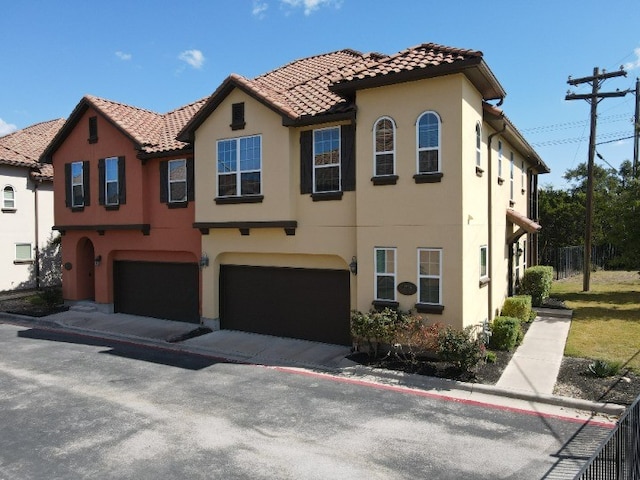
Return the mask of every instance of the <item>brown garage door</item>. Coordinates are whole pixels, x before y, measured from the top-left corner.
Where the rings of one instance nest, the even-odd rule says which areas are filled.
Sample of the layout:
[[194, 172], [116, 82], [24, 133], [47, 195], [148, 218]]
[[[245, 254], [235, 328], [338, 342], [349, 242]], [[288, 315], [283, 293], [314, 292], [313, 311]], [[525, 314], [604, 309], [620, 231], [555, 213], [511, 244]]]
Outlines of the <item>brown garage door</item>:
[[114, 311], [137, 315], [195, 323], [199, 323], [199, 272], [197, 264], [183, 263], [153, 262], [117, 261], [114, 265]]
[[316, 269], [307, 269], [221, 265], [220, 278], [220, 312], [221, 328], [237, 330], [337, 344], [351, 345], [349, 328], [350, 308], [350, 279], [348, 271]]

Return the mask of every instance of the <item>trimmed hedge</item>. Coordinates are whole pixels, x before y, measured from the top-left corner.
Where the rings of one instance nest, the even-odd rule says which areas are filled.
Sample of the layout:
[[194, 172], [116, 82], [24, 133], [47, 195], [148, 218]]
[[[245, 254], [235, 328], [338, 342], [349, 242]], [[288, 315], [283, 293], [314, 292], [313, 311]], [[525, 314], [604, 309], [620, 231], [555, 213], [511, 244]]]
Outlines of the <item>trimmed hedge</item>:
[[532, 303], [532, 299], [530, 295], [517, 295], [505, 299], [501, 313], [502, 316], [509, 317], [515, 317], [526, 323], [531, 321]]
[[521, 287], [521, 293], [532, 296], [532, 306], [541, 306], [544, 300], [548, 298], [553, 278], [553, 268], [550, 266], [533, 266], [525, 270], [522, 280]]
[[490, 348], [497, 350], [511, 351], [518, 343], [520, 337], [521, 339], [521, 324], [519, 319], [514, 317], [499, 316], [493, 319], [491, 327], [492, 333], [490, 341]]

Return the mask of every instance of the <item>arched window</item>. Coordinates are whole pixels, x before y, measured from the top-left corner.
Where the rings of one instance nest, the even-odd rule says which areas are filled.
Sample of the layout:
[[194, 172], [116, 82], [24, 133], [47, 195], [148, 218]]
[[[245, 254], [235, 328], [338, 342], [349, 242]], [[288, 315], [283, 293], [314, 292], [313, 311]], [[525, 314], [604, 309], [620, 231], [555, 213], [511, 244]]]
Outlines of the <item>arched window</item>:
[[3, 209], [7, 209], [11, 210], [15, 209], [15, 192], [13, 186], [5, 186], [3, 190]]
[[480, 167], [481, 165], [481, 154], [482, 136], [481, 127], [479, 123], [477, 123], [475, 128], [476, 142], [476, 166]]
[[395, 125], [392, 119], [388, 117], [381, 117], [374, 125], [374, 176], [395, 175]]
[[440, 156], [441, 158], [440, 145], [440, 126], [441, 120], [435, 112], [429, 111], [422, 114], [419, 118], [417, 124], [417, 174], [439, 173], [441, 169]]

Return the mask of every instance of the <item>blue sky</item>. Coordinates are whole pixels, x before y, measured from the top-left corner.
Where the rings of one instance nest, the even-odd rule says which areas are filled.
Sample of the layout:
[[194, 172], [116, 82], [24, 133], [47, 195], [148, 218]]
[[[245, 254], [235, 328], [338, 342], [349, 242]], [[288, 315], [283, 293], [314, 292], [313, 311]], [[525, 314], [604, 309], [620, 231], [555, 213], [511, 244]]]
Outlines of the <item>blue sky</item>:
[[[86, 93], [163, 113], [211, 94], [232, 71], [251, 78], [298, 58], [345, 48], [390, 54], [426, 41], [483, 51], [485, 60], [508, 93], [502, 108], [553, 171], [541, 178], [541, 183], [564, 187], [563, 172], [587, 160], [589, 104], [585, 101], [565, 101], [567, 76], [580, 77], [591, 75], [595, 66], [612, 71], [625, 64], [629, 76], [606, 80], [602, 91], [633, 89], [640, 72], [640, 2], [636, 0], [614, 0], [610, 3], [591, 0], [473, 0], [440, 1], [424, 0], [159, 0], [60, 1], [0, 0], [0, 135], [39, 122], [67, 116]], [[614, 167], [633, 156], [632, 139], [617, 140], [632, 135], [635, 96], [629, 93], [625, 98], [603, 100], [599, 106], [599, 139], [598, 152]], [[588, 86], [573, 89], [577, 93], [588, 93]]]

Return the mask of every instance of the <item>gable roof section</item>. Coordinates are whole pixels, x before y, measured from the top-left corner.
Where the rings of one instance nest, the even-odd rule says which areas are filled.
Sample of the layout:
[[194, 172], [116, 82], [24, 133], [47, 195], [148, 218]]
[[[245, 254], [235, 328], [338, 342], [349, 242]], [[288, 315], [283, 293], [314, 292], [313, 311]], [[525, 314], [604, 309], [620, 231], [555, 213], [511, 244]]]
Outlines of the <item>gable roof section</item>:
[[49, 121], [36, 124], [14, 132], [0, 138], [0, 164], [24, 167], [31, 169], [31, 175], [35, 180], [44, 181], [49, 181], [53, 179], [53, 170], [50, 166], [41, 164], [39, 158], [46, 147], [60, 130], [65, 122], [64, 118]]
[[76, 126], [84, 113], [90, 108], [94, 109], [132, 141], [135, 149], [139, 150], [139, 157], [144, 158], [167, 155], [192, 148], [191, 146], [176, 139], [176, 134], [204, 103], [205, 99], [200, 100], [167, 113], [163, 114], [86, 94], [79, 102], [64, 125], [42, 154], [43, 161], [50, 162], [53, 154]]
[[337, 92], [348, 92], [364, 88], [370, 88], [461, 72], [465, 74], [480, 92], [485, 100], [496, 99], [501, 99], [506, 96], [506, 92], [484, 61], [482, 52], [445, 46], [433, 43], [424, 43], [401, 51], [393, 55], [382, 59], [374, 65], [368, 65], [358, 69], [344, 69], [339, 76], [334, 77], [331, 89]]

